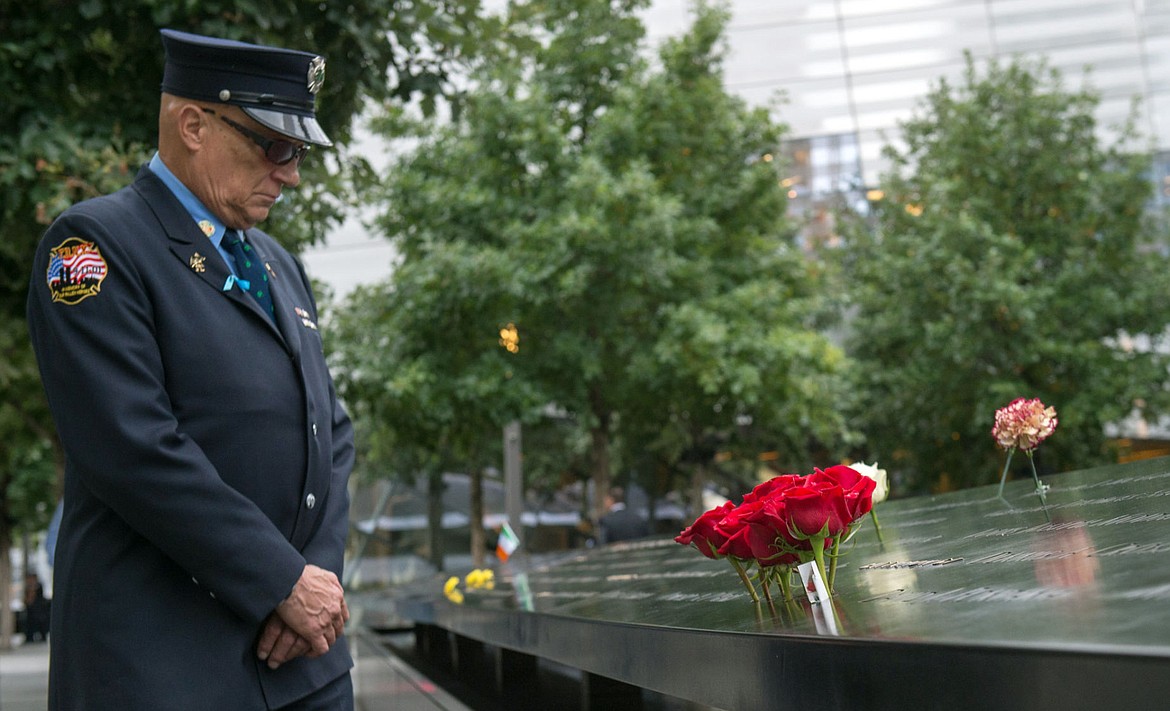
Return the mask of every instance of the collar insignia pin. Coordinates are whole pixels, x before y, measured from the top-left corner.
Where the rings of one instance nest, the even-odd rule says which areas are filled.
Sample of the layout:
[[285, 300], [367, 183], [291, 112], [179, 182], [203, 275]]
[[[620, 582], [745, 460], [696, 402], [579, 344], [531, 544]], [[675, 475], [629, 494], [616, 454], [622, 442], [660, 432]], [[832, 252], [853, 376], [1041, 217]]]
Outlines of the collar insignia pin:
[[207, 237], [211, 237], [215, 233], [216, 229], [210, 221], [206, 220], [202, 220], [198, 222], [198, 225], [201, 230]]
[[189, 265], [196, 273], [201, 273], [205, 272], [205, 259], [207, 259], [196, 251], [190, 258]]

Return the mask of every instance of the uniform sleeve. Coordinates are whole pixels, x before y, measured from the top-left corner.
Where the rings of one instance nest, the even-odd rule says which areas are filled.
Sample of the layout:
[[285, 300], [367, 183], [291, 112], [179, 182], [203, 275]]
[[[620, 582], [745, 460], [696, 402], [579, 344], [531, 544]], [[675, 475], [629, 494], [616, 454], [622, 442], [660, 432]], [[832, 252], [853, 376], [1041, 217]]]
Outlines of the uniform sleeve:
[[[152, 302], [133, 254], [125, 248], [128, 241], [108, 233], [96, 220], [82, 213], [62, 217], [42, 239], [34, 263], [28, 306], [29, 327], [42, 378], [70, 470], [76, 473], [81, 487], [120, 517], [131, 530], [158, 548], [242, 618], [259, 623], [289, 594], [306, 562], [255, 504], [223, 481], [199, 445], [181, 431], [166, 389], [167, 374], [155, 339]], [[69, 269], [82, 268], [75, 250], [87, 250], [85, 288], [62, 287], [62, 283], [77, 282], [77, 274], [62, 275], [61, 255], [70, 256]]]

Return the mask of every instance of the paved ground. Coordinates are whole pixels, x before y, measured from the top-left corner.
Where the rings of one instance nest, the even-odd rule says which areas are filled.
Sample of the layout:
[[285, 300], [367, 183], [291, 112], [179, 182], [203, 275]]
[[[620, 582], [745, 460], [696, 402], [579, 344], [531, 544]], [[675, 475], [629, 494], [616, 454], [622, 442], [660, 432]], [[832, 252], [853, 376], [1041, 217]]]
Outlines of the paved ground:
[[[4, 711], [45, 711], [47, 704], [48, 646], [45, 641], [26, 644], [21, 644], [12, 651], [0, 651], [0, 708]], [[18, 636], [17, 641], [23, 642], [22, 636]]]
[[[357, 711], [470, 711], [466, 707], [371, 639], [359, 634], [350, 637], [355, 659], [354, 677]], [[47, 703], [48, 643], [21, 644], [11, 651], [0, 651], [0, 711], [45, 711]]]

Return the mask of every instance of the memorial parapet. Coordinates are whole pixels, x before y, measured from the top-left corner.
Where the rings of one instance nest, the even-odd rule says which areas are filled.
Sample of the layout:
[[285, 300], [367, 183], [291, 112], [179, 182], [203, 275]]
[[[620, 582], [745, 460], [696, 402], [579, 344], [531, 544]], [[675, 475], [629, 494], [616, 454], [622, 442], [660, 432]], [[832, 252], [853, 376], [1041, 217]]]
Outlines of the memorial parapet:
[[1170, 709], [1170, 459], [1156, 459], [1044, 477], [1051, 487], [1042, 505], [1029, 479], [1009, 483], [1001, 500], [995, 486], [879, 504], [882, 541], [869, 521], [843, 549], [831, 604], [799, 601], [754, 604], [727, 561], [711, 560], [666, 538], [599, 548], [525, 568], [511, 563], [497, 573], [494, 589], [467, 590], [461, 605], [444, 598], [441, 582], [394, 598], [396, 613], [421, 625], [517, 655], [550, 660], [600, 677], [728, 710], [795, 709]]

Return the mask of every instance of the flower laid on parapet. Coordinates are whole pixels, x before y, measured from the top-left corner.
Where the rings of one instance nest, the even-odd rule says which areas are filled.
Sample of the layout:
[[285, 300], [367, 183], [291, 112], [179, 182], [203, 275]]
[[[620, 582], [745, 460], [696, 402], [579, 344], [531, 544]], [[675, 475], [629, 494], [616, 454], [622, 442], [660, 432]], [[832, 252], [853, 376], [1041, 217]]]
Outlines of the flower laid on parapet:
[[460, 580], [458, 576], [451, 576], [445, 583], [443, 591], [448, 600], [455, 604], [462, 604], [464, 601], [464, 596], [462, 592], [459, 588]]
[[[872, 495], [872, 502], [875, 506], [888, 498], [890, 487], [887, 471], [878, 467], [876, 460], [872, 465], [861, 462], [854, 463], [849, 466], [857, 472], [874, 480], [876, 485]], [[880, 525], [875, 507], [870, 513], [879, 542], [884, 543]]]
[[[495, 586], [494, 573], [491, 569], [475, 569], [468, 573], [463, 581], [468, 591], [475, 590], [493, 590]], [[463, 591], [459, 588], [461, 581], [458, 576], [451, 576], [445, 583], [443, 591], [448, 600], [455, 604], [462, 604], [465, 599]]]
[[1004, 407], [996, 411], [992, 435], [999, 446], [1008, 452], [997, 496], [1002, 498], [1011, 459], [1017, 449], [1023, 451], [1028, 457], [1036, 487], [1035, 492], [1044, 502], [1044, 495], [1049, 487], [1040, 481], [1034, 462], [1034, 450], [1055, 431], [1058, 423], [1055, 408], [1045, 405], [1038, 399], [1017, 398]]
[[490, 569], [474, 569], [465, 576], [465, 583], [469, 589], [482, 589], [493, 590], [495, 585], [494, 572]]
[[791, 578], [793, 571], [801, 566], [814, 565], [832, 592], [841, 544], [856, 532], [863, 517], [871, 511], [876, 481], [849, 467], [839, 465], [804, 476], [782, 475], [761, 484], [745, 495], [741, 504], [727, 503], [706, 512], [675, 538], [676, 543], [695, 546], [704, 556], [714, 559], [727, 559], [747, 589], [754, 603], [761, 599], [749, 575], [754, 564], [755, 577], [765, 598], [771, 601], [769, 586], [773, 581], [779, 585], [786, 601], [792, 601]]

